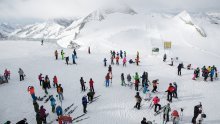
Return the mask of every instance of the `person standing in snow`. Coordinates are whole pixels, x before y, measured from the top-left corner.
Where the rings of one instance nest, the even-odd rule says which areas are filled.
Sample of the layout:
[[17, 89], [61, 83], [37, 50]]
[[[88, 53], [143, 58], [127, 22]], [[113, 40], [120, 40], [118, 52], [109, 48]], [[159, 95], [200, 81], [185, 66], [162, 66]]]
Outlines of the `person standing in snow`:
[[53, 94], [50, 99], [52, 110], [53, 113], [55, 113], [56, 100], [54, 99]]
[[44, 124], [48, 123], [46, 121], [47, 114], [46, 116], [46, 109], [44, 109], [43, 104], [40, 108], [39, 112], [41, 120], [42, 120]]
[[173, 88], [172, 83], [170, 83], [168, 88], [166, 92], [168, 92], [167, 97], [167, 101], [172, 102], [172, 95], [174, 90], [174, 86]]
[[88, 104], [87, 99], [87, 97], [85, 96], [84, 95], [82, 99], [83, 111], [85, 113], [87, 113], [86, 107], [87, 109], [87, 102]]
[[62, 101], [60, 100], [64, 100], [63, 93], [63, 87], [62, 89], [61, 84], [59, 84], [59, 86], [57, 88], [57, 92], [59, 96], [59, 100]]
[[107, 74], [105, 77], [106, 82], [105, 80], [106, 83], [106, 87], [109, 87], [110, 77], [111, 79], [110, 74], [111, 73], [107, 73]]
[[124, 51], [120, 50], [120, 57], [122, 60], [123, 56], [123, 52]]
[[111, 56], [111, 65], [114, 65], [114, 58], [115, 57]]
[[163, 62], [165, 62], [167, 57], [166, 52], [163, 57]]
[[136, 100], [136, 105], [134, 107], [135, 109], [136, 107], [139, 111], [142, 99], [139, 94], [139, 92], [137, 92], [135, 96]]
[[140, 78], [137, 72], [136, 72], [134, 77], [133, 77], [135, 81], [135, 90], [138, 91], [139, 87], [140, 80], [139, 82]]
[[40, 75], [38, 77], [40, 83], [40, 87], [43, 83], [43, 80], [44, 76], [43, 78], [42, 73], [40, 73]]
[[178, 98], [177, 91], [177, 87], [178, 87], [176, 83], [177, 82], [173, 82], [174, 91], [173, 92], [173, 96], [174, 98]]
[[108, 59], [104, 58], [104, 66], [106, 67], [107, 66], [106, 62], [108, 61], [106, 60]]
[[90, 47], [89, 45], [88, 49], [88, 53], [91, 54]]
[[58, 80], [56, 74], [53, 78], [53, 86], [57, 88], [58, 86]]
[[205, 68], [203, 74], [204, 78], [204, 82], [205, 80], [206, 82], [209, 75], [209, 71]]
[[47, 83], [47, 88], [50, 89], [51, 87], [50, 82], [50, 80], [47, 74], [45, 77], [45, 81], [43, 82]]
[[158, 83], [159, 85], [158, 80], [154, 80], [152, 81], [153, 85], [153, 90], [152, 91], [153, 93], [158, 92], [157, 89], [157, 85]]
[[65, 54], [63, 50], [61, 50], [62, 61], [63, 59], [64, 61], [64, 54]]
[[65, 58], [67, 66], [69, 63], [68, 64], [69, 60], [69, 56], [65, 57]]
[[82, 76], [80, 79], [81, 88], [82, 89], [80, 90], [85, 92], [86, 88], [85, 90], [85, 82]]
[[91, 77], [89, 83], [90, 87], [90, 91], [91, 89], [94, 93], [95, 92], [94, 89], [94, 82]]
[[37, 124], [42, 124], [42, 121], [40, 117], [40, 115], [37, 111], [36, 116], [36, 118]]
[[19, 73], [20, 81], [24, 80], [24, 72], [20, 67], [18, 73]]
[[121, 77], [121, 85], [124, 86], [125, 84], [124, 72], [123, 74], [122, 72]]
[[124, 57], [126, 57], [126, 51], [124, 51]]
[[77, 58], [77, 54], [75, 48], [73, 52], [73, 53], [75, 57], [76, 58]]
[[41, 43], [42, 46], [44, 42], [44, 41], [42, 38]]
[[123, 67], [126, 67], [126, 63], [127, 61], [125, 56], [123, 59]]
[[180, 121], [179, 117], [179, 114], [177, 110], [174, 110], [171, 115], [172, 117], [173, 124], [179, 124], [179, 119]]
[[213, 67], [211, 67], [210, 76], [211, 81], [213, 81], [213, 76], [214, 78], [215, 71]]
[[163, 110], [164, 115], [163, 113], [163, 119], [165, 123], [169, 122], [169, 112], [171, 111], [170, 104], [171, 103], [168, 103]]
[[62, 107], [61, 106], [57, 106], [56, 109], [56, 113], [58, 117], [58, 118], [63, 115]]
[[142, 81], [142, 86], [143, 88], [145, 82], [146, 84], [148, 80], [148, 73], [147, 72], [143, 72], [142, 77], [141, 75]]
[[39, 105], [35, 99], [33, 102], [34, 109], [37, 114], [39, 111]]
[[47, 90], [48, 86], [48, 83], [43, 80], [42, 85], [42, 87], [45, 92], [45, 94], [48, 94]]
[[6, 69], [5, 68], [4, 75], [4, 76], [7, 82], [8, 82], [8, 79], [10, 79], [10, 71]]
[[112, 74], [112, 69], [111, 65], [109, 65], [108, 70], [108, 72]]
[[181, 69], [183, 68], [182, 63], [180, 63], [177, 68], [178, 68], [178, 75], [181, 76]]
[[219, 77], [218, 76], [217, 67], [216, 69], [215, 65], [213, 65], [213, 68], [215, 72], [215, 78]]
[[93, 98], [95, 94], [95, 91], [94, 93], [91, 89], [87, 94], [88, 97], [88, 101], [91, 102], [93, 101]]
[[202, 104], [200, 102], [200, 104], [195, 106], [194, 109], [194, 115], [192, 119], [192, 123], [195, 124], [196, 124], [196, 120], [198, 116], [198, 115], [202, 113]]
[[73, 54], [72, 53], [72, 58], [73, 64], [76, 64], [75, 60], [76, 58], [77, 57]]
[[116, 61], [116, 65], [119, 65], [119, 56], [117, 54]]
[[159, 111], [157, 109], [158, 106], [160, 111], [161, 107], [160, 103], [159, 105], [160, 100], [156, 95], [153, 99], [153, 103], [155, 107], [154, 109], [154, 113], [155, 112]]
[[33, 101], [37, 100], [37, 96], [36, 98], [34, 88], [33, 86], [29, 86], [28, 89], [29, 94], [30, 93], [33, 100]]
[[28, 124], [27, 121], [27, 119], [25, 118], [22, 120], [21, 120], [15, 124]]
[[58, 51], [56, 49], [54, 55], [55, 53], [55, 59], [58, 60]]
[[138, 56], [135, 60], [136, 62], [137, 67], [138, 66], [140, 61], [139, 62], [139, 58]]
[[127, 76], [127, 81], [130, 85], [131, 81], [131, 75], [129, 73]]

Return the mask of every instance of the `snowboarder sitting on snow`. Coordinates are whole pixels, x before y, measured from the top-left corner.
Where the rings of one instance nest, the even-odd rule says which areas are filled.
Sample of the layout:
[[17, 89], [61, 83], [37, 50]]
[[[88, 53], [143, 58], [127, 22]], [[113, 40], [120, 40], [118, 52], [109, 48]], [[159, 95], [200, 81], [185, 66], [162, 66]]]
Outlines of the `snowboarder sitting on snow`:
[[91, 89], [90, 92], [87, 93], [89, 103], [90, 102], [94, 101], [93, 100], [93, 98], [95, 94], [95, 91], [94, 93]]
[[87, 102], [88, 104], [87, 99], [87, 97], [85, 95], [82, 99], [83, 111], [85, 114], [87, 112], [86, 107], [87, 109]]
[[159, 111], [161, 109], [161, 105], [159, 104], [160, 100], [156, 95], [153, 99], [153, 103], [155, 107], [154, 110], [154, 112], [157, 112], [157, 107], [159, 107]]
[[85, 88], [85, 83], [83, 77], [80, 78], [81, 90], [83, 91], [87, 90]]
[[51, 102], [52, 112], [55, 113], [56, 100], [54, 99], [53, 94], [50, 99]]
[[30, 93], [33, 100], [33, 101], [37, 100], [37, 96], [36, 98], [34, 88], [33, 86], [29, 86], [28, 89], [29, 94]]
[[142, 99], [139, 94], [139, 92], [137, 92], [135, 96], [136, 100], [136, 105], [134, 107], [135, 109], [136, 107], [139, 111]]
[[20, 81], [24, 80], [24, 72], [20, 67], [18, 73], [19, 73]]
[[163, 115], [163, 119], [165, 122], [169, 122], [169, 113], [171, 110], [169, 102], [163, 110], [164, 114]]
[[202, 104], [200, 102], [200, 104], [195, 106], [194, 109], [194, 115], [192, 119], [192, 123], [195, 124], [196, 124], [196, 120], [198, 116], [198, 115], [202, 113]]
[[179, 119], [180, 121], [178, 111], [176, 110], [174, 110], [171, 115], [172, 117], [173, 124], [179, 124]]
[[28, 124], [27, 121], [27, 119], [25, 117], [24, 119], [16, 123], [17, 124]]
[[129, 61], [130, 65], [131, 64], [135, 63], [131, 58]]

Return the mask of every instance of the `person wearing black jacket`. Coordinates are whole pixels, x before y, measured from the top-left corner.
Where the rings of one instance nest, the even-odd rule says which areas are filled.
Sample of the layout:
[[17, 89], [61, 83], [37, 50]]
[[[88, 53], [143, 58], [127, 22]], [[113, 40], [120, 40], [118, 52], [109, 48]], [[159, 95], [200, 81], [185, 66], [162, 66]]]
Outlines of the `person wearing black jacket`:
[[139, 111], [142, 99], [139, 94], [139, 92], [137, 92], [135, 96], [136, 100], [137, 101], [135, 106], [134, 107], [135, 109], [136, 107]]
[[177, 68], [178, 68], [178, 75], [181, 76], [181, 69], [183, 68], [183, 64], [181, 63], [180, 63]]
[[24, 119], [16, 123], [17, 124], [28, 124], [27, 121], [27, 119], [25, 117]]
[[85, 91], [85, 83], [83, 77], [80, 78], [81, 90], [84, 91]]
[[194, 115], [192, 119], [192, 123], [195, 124], [196, 124], [196, 120], [198, 116], [198, 115], [202, 113], [202, 104], [200, 102], [200, 104], [195, 106], [194, 109]]

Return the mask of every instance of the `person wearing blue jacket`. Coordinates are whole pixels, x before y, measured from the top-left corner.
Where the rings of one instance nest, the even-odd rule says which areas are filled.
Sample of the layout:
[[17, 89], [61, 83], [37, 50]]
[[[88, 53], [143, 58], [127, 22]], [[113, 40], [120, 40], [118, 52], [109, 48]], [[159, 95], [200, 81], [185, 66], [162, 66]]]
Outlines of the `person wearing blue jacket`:
[[50, 99], [52, 110], [52, 112], [55, 113], [56, 100], [55, 100], [53, 96], [52, 95]]
[[56, 109], [56, 113], [58, 117], [62, 115], [63, 114], [62, 109], [62, 107], [61, 106], [57, 106]]
[[85, 96], [83, 96], [82, 101], [83, 108], [83, 112], [86, 113], [87, 112], [86, 107], [87, 109], [87, 102], [88, 104], [87, 99], [87, 97]]
[[147, 83], [144, 83], [143, 92], [144, 94], [148, 92], [149, 91], [148, 87], [149, 87]]
[[76, 55], [74, 54], [72, 54], [72, 58], [73, 64], [76, 64], [75, 59], [76, 59]]
[[210, 73], [210, 77], [212, 82], [213, 81], [213, 77], [215, 73], [215, 71], [213, 67], [212, 66]]

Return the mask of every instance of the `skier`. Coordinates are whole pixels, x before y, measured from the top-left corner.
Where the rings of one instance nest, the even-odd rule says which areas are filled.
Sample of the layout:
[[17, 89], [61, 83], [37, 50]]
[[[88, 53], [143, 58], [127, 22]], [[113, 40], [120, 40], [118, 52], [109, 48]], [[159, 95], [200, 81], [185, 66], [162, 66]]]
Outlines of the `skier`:
[[84, 95], [82, 99], [83, 111], [85, 113], [87, 113], [86, 107], [87, 109], [87, 102], [88, 104], [87, 99], [87, 97], [85, 96]]
[[108, 70], [108, 72], [112, 74], [112, 69], [111, 65], [109, 65]]
[[53, 86], [57, 88], [58, 86], [58, 80], [56, 74], [53, 78]]
[[187, 69], [190, 70], [191, 68], [191, 64], [189, 64], [188, 66], [187, 64]]
[[104, 58], [104, 66], [106, 67], [107, 66], [106, 62], [108, 61], [106, 60], [108, 59]]
[[159, 79], [155, 80], [152, 81], [153, 85], [153, 90], [152, 91], [153, 93], [158, 92], [157, 89], [157, 85], [158, 83], [159, 85], [158, 80]]
[[77, 54], [75, 48], [73, 52], [73, 53], [75, 57], [76, 58], [77, 58]]
[[200, 71], [199, 66], [196, 70], [196, 78], [198, 78], [200, 74]]
[[178, 111], [177, 110], [173, 110], [172, 114], [171, 114], [173, 122], [173, 124], [179, 124], [179, 119], [180, 121]]
[[42, 38], [41, 43], [42, 46], [44, 42]]
[[171, 64], [168, 65], [173, 66], [173, 58], [171, 58]]
[[27, 119], [25, 118], [22, 120], [21, 120], [15, 124], [28, 124], [27, 121]]
[[33, 101], [37, 100], [37, 96], [36, 98], [34, 88], [33, 86], [29, 86], [28, 88], [28, 92], [29, 92], [33, 100]]
[[173, 86], [172, 87], [172, 83], [170, 83], [168, 88], [166, 92], [168, 92], [167, 97], [167, 101], [172, 102], [172, 95], [174, 90], [175, 90]]
[[38, 77], [40, 83], [40, 87], [41, 86], [43, 82], [43, 78], [45, 78], [41, 75], [43, 74], [41, 72], [40, 75]]
[[125, 56], [123, 59], [123, 68], [125, 66], [126, 68], [126, 63], [127, 61]]
[[210, 76], [212, 82], [213, 80], [213, 76], [214, 78], [215, 71], [213, 67], [211, 67]]
[[204, 77], [204, 71], [206, 70], [206, 66], [204, 66], [201, 68], [202, 72], [202, 76]]
[[43, 104], [40, 108], [39, 112], [41, 120], [42, 120], [44, 124], [48, 123], [46, 121], [47, 114], [46, 116], [46, 109], [44, 109]]
[[85, 87], [85, 82], [82, 76], [80, 79], [81, 89], [81, 91], [85, 91], [86, 90]]
[[143, 119], [141, 122], [141, 124], [147, 124], [146, 119], [144, 116]]
[[131, 75], [129, 73], [127, 76], [127, 80], [128, 84], [131, 84]]
[[154, 107], [155, 105], [154, 112], [155, 112], [159, 111], [157, 109], [158, 106], [160, 111], [161, 107], [160, 103], [159, 105], [160, 99], [156, 96], [155, 96], [152, 101], [153, 101]]
[[73, 64], [76, 64], [75, 60], [76, 58], [77, 57], [73, 54], [72, 53], [72, 58]]
[[143, 92], [144, 94], [148, 92], [149, 92], [148, 86], [150, 86], [146, 83], [144, 83]]
[[58, 118], [63, 115], [62, 111], [63, 113], [62, 108], [61, 106], [57, 106], [56, 109], [56, 113], [58, 117]]
[[58, 51], [56, 49], [54, 55], [55, 53], [55, 59], [58, 60]]
[[205, 81], [207, 81], [207, 79], [209, 75], [209, 71], [206, 69], [205, 68], [203, 72], [204, 80]]
[[181, 70], [183, 67], [181, 63], [180, 63], [177, 68], [178, 68], [178, 75], [181, 76]]
[[123, 52], [124, 51], [120, 50], [120, 57], [122, 60], [123, 56]]
[[95, 92], [94, 89], [94, 82], [91, 77], [89, 83], [90, 87], [90, 91], [91, 89], [94, 93]]
[[117, 56], [116, 59], [116, 65], [119, 65], [119, 56]]
[[147, 72], [143, 72], [142, 77], [141, 75], [142, 81], [142, 86], [143, 88], [145, 81], [147, 84], [148, 78], [148, 73]]
[[67, 66], [69, 61], [69, 56], [68, 56], [66, 57], [65, 58]]
[[93, 98], [95, 94], [95, 92], [93, 92], [90, 88], [90, 90], [87, 94], [88, 98], [88, 101], [91, 102], [93, 101]]
[[176, 98], [178, 98], [177, 91], [177, 86], [176, 82], [173, 82], [174, 89], [173, 93], [173, 97]]
[[137, 67], [138, 66], [140, 61], [139, 62], [139, 58], [138, 56], [135, 60], [136, 62]]
[[163, 115], [163, 119], [165, 123], [168, 122], [169, 122], [169, 112], [171, 111], [170, 104], [168, 103], [163, 110], [164, 114]]
[[20, 81], [24, 80], [24, 72], [20, 67], [18, 72], [20, 77]]
[[63, 50], [61, 50], [62, 61], [63, 59], [64, 61], [64, 54], [65, 54]]
[[91, 54], [90, 47], [89, 45], [88, 49], [88, 53]]
[[53, 113], [55, 113], [56, 100], [54, 99], [53, 94], [50, 99], [52, 110]]
[[110, 73], [106, 73], [108, 74], [105, 76], [106, 82], [105, 80], [106, 84], [106, 87], [109, 87], [110, 75]]
[[37, 111], [36, 116], [36, 118], [37, 124], [42, 124], [42, 121], [40, 117], [40, 115]]
[[121, 85], [124, 86], [125, 84], [124, 72], [123, 74], [122, 72], [121, 77]]
[[48, 86], [48, 82], [47, 84], [43, 79], [42, 87], [44, 91], [45, 89], [45, 94], [48, 94], [47, 90]]
[[163, 57], [163, 62], [165, 62], [167, 57], [166, 52]]
[[114, 65], [114, 58], [115, 57], [111, 56], [111, 65]]
[[126, 51], [124, 51], [124, 57], [126, 57]]
[[57, 92], [59, 96], [59, 100], [62, 101], [60, 100], [64, 100], [63, 93], [63, 87], [62, 89], [61, 84], [59, 84], [59, 86], [57, 88]]
[[217, 67], [216, 69], [215, 65], [213, 65], [213, 68], [215, 72], [215, 78], [219, 77], [218, 76]]
[[136, 72], [134, 77], [133, 77], [135, 81], [135, 90], [138, 91], [139, 83], [140, 81], [139, 80], [140, 78], [137, 72]]
[[35, 99], [33, 102], [34, 109], [37, 114], [39, 111], [39, 105]]
[[134, 107], [135, 109], [136, 107], [139, 111], [142, 99], [139, 94], [139, 92], [137, 92], [135, 96], [136, 100], [136, 105]]
[[192, 119], [192, 123], [195, 124], [196, 124], [196, 120], [198, 116], [198, 115], [202, 113], [202, 104], [200, 102], [200, 104], [195, 106], [194, 109], [194, 115]]
[[44, 83], [45, 82], [47, 84], [47, 88], [50, 89], [51, 87], [50, 82], [50, 80], [47, 74], [45, 77]]

